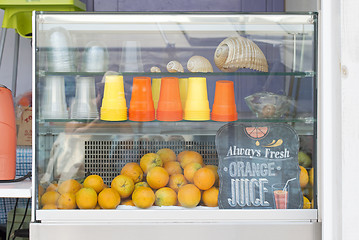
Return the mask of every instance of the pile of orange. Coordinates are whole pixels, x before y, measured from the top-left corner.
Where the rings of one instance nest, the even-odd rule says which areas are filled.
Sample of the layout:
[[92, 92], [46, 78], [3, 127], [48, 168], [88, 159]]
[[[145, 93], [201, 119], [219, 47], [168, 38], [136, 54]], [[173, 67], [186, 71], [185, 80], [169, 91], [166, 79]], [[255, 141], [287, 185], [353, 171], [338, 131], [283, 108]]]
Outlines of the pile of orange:
[[104, 184], [103, 180], [100, 176], [96, 175], [89, 175], [84, 181], [82, 185], [78, 180], [71, 179], [67, 180], [60, 183], [52, 183], [47, 187], [45, 192], [40, 194], [40, 204], [42, 207], [42, 209], [74, 209], [78, 208], [83, 209], [108, 208], [116, 208], [120, 201], [120, 196], [116, 190], [109, 188]]
[[139, 164], [135, 163], [127, 163], [122, 169], [121, 174], [128, 176], [134, 181], [134, 186], [131, 197], [131, 204], [140, 208], [147, 208], [154, 205], [159, 206], [174, 206], [195, 207], [201, 203], [204, 205], [213, 207], [218, 206], [218, 187], [219, 183], [217, 170], [217, 166], [211, 165], [206, 166], [203, 162], [203, 158], [198, 152], [192, 151], [184, 151], [176, 155], [172, 149], [164, 148], [155, 153], [148, 153], [141, 157]]
[[58, 184], [50, 184], [43, 193], [41, 193], [40, 203], [43, 209], [73, 209], [77, 208], [84, 209], [115, 209], [119, 204], [135, 206], [141, 208], [147, 208], [154, 205], [159, 206], [174, 206], [195, 207], [200, 204], [211, 207], [218, 207], [218, 190], [219, 182], [217, 170], [217, 166], [204, 164], [202, 156], [198, 153], [194, 151], [184, 151], [177, 155], [169, 148], [164, 148], [155, 153], [148, 153], [142, 156], [138, 163], [132, 162], [125, 164], [121, 170], [120, 174], [113, 179], [110, 187], [107, 187], [100, 176], [96, 175], [91, 175], [85, 178], [82, 186], [78, 181], [71, 179]]
[[314, 168], [309, 169], [309, 171], [305, 168], [302, 166], [300, 166], [300, 185], [302, 189], [303, 197], [303, 208], [305, 209], [309, 208], [313, 208], [313, 196], [314, 176]]

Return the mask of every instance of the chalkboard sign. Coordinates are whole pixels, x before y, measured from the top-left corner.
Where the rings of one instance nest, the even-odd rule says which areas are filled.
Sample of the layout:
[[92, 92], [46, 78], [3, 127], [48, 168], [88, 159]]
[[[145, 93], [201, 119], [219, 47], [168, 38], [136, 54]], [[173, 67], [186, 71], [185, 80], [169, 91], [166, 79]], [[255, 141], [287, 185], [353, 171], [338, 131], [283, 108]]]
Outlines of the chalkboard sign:
[[219, 197], [218, 198], [219, 208], [226, 209], [239, 209], [256, 208], [279, 209], [297, 209], [302, 208], [303, 203], [303, 199], [299, 180], [300, 170], [298, 162], [299, 140], [298, 136], [293, 128], [287, 124], [253, 123], [240, 123], [236, 122], [227, 124], [218, 130], [216, 137], [216, 147], [219, 158], [219, 163], [218, 170], [220, 181]]

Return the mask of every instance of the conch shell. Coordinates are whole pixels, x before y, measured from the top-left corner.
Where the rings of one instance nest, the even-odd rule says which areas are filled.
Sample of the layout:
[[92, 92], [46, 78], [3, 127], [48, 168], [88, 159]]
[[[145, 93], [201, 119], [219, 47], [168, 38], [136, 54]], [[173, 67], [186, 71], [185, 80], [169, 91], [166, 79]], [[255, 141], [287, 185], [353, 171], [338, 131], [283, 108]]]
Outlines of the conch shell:
[[187, 65], [187, 69], [191, 72], [202, 72], [204, 73], [209, 72], [213, 72], [213, 68], [209, 60], [204, 57], [200, 56], [193, 56], [188, 60]]
[[152, 66], [154, 67], [151, 67], [150, 72], [154, 73], [158, 73], [161, 72], [160, 68], [156, 66]]
[[174, 73], [178, 72], [182, 72], [183, 74], [184, 70], [184, 69], [182, 65], [177, 61], [171, 61], [167, 64], [167, 68], [168, 72]]
[[255, 43], [248, 39], [240, 36], [235, 37], [231, 37], [227, 38], [220, 43], [215, 52], [214, 59], [215, 64], [221, 71], [226, 72], [234, 72], [240, 68], [248, 68], [254, 70], [265, 72], [268, 72], [268, 64], [266, 58], [261, 50]]

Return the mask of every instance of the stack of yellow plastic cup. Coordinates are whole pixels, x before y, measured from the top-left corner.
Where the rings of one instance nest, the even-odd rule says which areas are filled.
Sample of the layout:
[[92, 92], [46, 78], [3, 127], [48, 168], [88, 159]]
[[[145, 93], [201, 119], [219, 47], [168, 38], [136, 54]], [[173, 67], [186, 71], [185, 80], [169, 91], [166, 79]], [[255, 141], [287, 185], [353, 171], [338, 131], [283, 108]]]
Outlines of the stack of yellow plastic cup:
[[206, 78], [200, 77], [190, 77], [188, 80], [188, 86], [186, 103], [184, 111], [184, 119], [194, 121], [203, 121], [210, 120], [210, 111], [207, 93], [207, 89]]
[[152, 91], [152, 98], [154, 103], [154, 107], [156, 115], [157, 115], [158, 102], [160, 97], [161, 80], [161, 78], [153, 78], [152, 81], [151, 89]]
[[115, 75], [108, 75], [105, 79], [105, 83], [104, 94], [102, 102], [101, 113], [101, 120], [110, 121], [122, 121], [127, 120], [127, 109], [124, 91], [124, 87], [123, 76]]
[[181, 102], [183, 110], [184, 110], [186, 103], [187, 96], [188, 82], [188, 78], [180, 78], [179, 80], [179, 84], [180, 94]]

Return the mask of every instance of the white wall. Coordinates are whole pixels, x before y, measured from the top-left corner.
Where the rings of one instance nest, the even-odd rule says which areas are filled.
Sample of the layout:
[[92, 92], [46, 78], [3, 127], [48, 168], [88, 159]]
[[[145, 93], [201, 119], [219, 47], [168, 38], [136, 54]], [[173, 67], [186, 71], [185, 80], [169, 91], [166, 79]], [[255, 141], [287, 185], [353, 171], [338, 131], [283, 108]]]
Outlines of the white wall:
[[[18, 65], [17, 88], [16, 92], [17, 96], [22, 94], [27, 91], [31, 91], [31, 40], [20, 37], [19, 58]], [[7, 31], [4, 49], [2, 61], [0, 67], [0, 84], [7, 86], [8, 88], [12, 90], [12, 78], [13, 68], [14, 46], [14, 39], [15, 33], [14, 29], [8, 29]], [[2, 24], [3, 17], [4, 11], [0, 9], [0, 23]]]
[[357, 149], [359, 144], [359, 112], [358, 108], [359, 70], [359, 30], [358, 26], [359, 18], [358, 12], [359, 6], [359, 0], [341, 0], [342, 4], [341, 15], [341, 58], [342, 110], [342, 189], [342, 196], [340, 196], [343, 202], [342, 207], [342, 216], [343, 220], [342, 231], [342, 240], [355, 240], [359, 239], [358, 223], [359, 205], [358, 206], [359, 199], [358, 182], [359, 158], [357, 153]]

